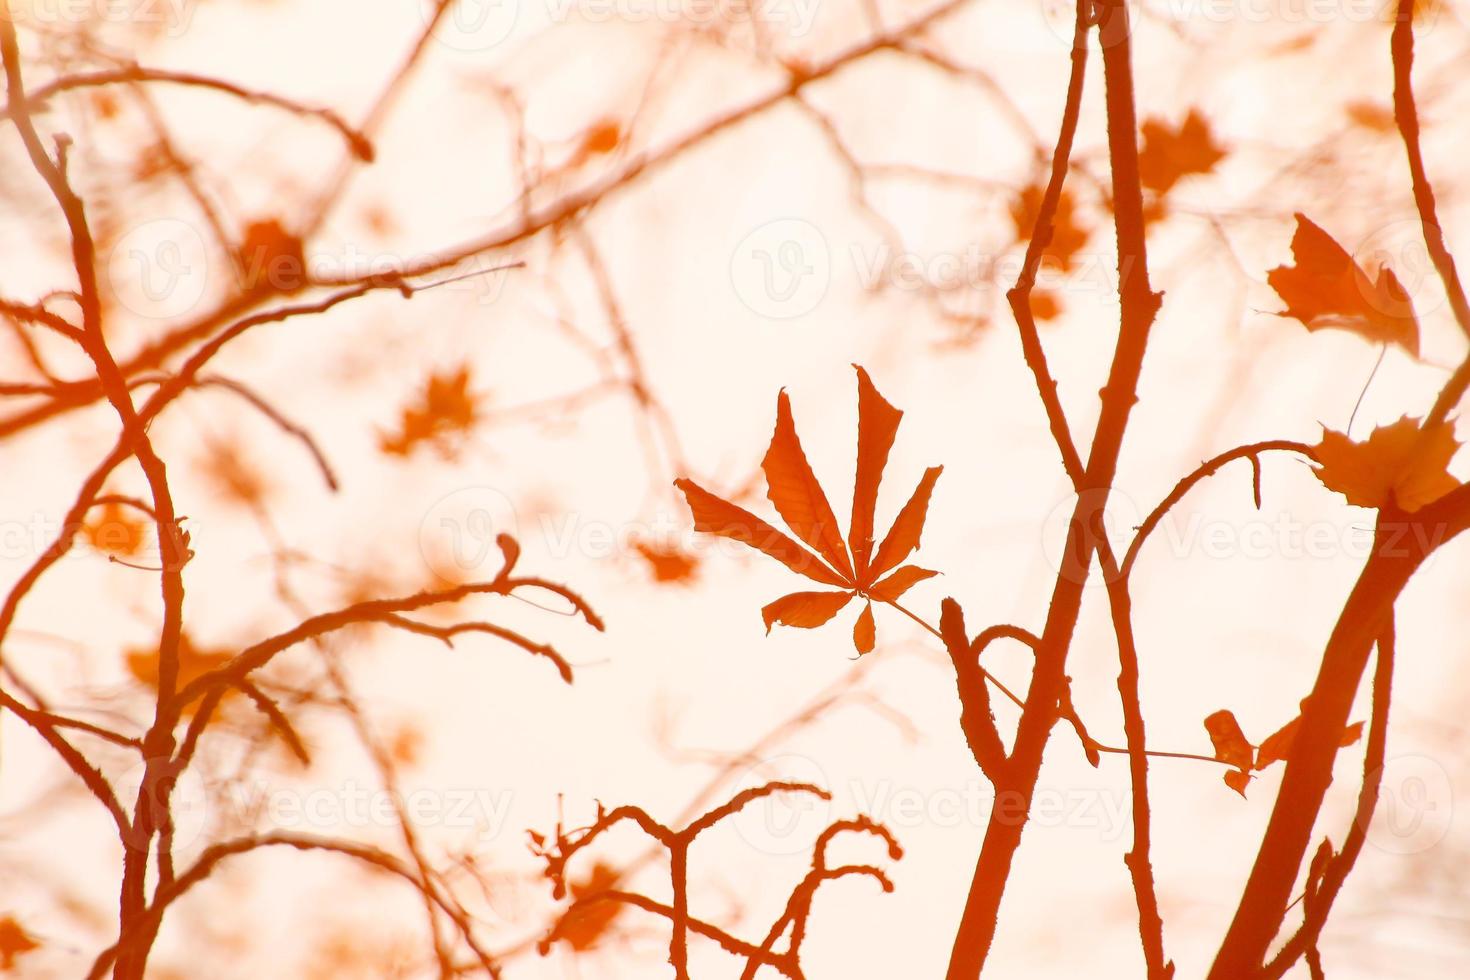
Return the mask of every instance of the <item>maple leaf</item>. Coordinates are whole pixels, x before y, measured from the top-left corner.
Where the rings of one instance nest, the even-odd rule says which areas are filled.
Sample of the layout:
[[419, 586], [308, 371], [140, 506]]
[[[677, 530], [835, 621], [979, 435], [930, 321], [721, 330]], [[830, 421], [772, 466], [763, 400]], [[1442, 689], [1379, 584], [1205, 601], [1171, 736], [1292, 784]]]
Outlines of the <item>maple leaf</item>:
[[1225, 150], [1215, 142], [1207, 121], [1192, 108], [1177, 129], [1158, 119], [1145, 120], [1141, 126], [1143, 144], [1138, 161], [1141, 184], [1159, 195], [1164, 195], [1182, 178], [1190, 175], [1209, 173], [1225, 155]]
[[122, 556], [137, 555], [145, 543], [146, 528], [143, 523], [132, 518], [126, 508], [118, 501], [109, 501], [97, 509], [95, 517], [85, 523], [82, 530], [89, 542], [96, 550]]
[[[197, 647], [187, 634], [181, 634], [178, 644], [178, 666], [177, 687], [182, 688], [201, 676], [226, 664], [233, 659], [233, 651], [226, 649], [213, 649]], [[132, 648], [124, 652], [125, 664], [130, 674], [139, 682], [156, 690], [158, 685], [159, 652], [157, 648]], [[196, 699], [184, 710], [190, 713], [200, 703]], [[234, 693], [233, 689], [228, 689], [226, 698]]]
[[423, 443], [434, 445], [446, 457], [453, 456], [453, 438], [467, 434], [480, 419], [479, 396], [469, 390], [470, 372], [468, 365], [462, 365], [452, 373], [431, 373], [423, 392], [416, 402], [402, 410], [398, 432], [380, 435], [379, 444], [382, 451], [390, 455], [407, 456]]
[[686, 478], [674, 481], [689, 503], [696, 530], [735, 539], [777, 560], [795, 572], [837, 590], [793, 592], [766, 605], [761, 612], [768, 633], [775, 624], [812, 629], [830, 621], [855, 598], [867, 600], [855, 624], [852, 638], [859, 655], [872, 651], [877, 641], [872, 601], [894, 604], [910, 587], [938, 573], [902, 562], [919, 546], [930, 498], [943, 467], [929, 468], [879, 544], [874, 546], [874, 514], [881, 480], [902, 414], [879, 394], [865, 370], [855, 365], [858, 383], [858, 435], [852, 513], [845, 542], [827, 497], [812, 471], [798, 437], [786, 392], [778, 394], [776, 427], [762, 464], [770, 501], [799, 542], [740, 507], [713, 494]]
[[1425, 430], [1420, 420], [1405, 416], [1393, 424], [1377, 427], [1365, 442], [1353, 442], [1347, 435], [1324, 428], [1322, 439], [1315, 449], [1317, 477], [1326, 488], [1342, 493], [1352, 505], [1374, 508], [1393, 505], [1410, 514], [1438, 499], [1461, 485], [1448, 471], [1448, 465], [1459, 447], [1451, 423], [1444, 420]]
[[16, 959], [40, 947], [40, 943], [24, 929], [12, 915], [8, 914], [0, 918], [0, 970], [8, 971], [14, 968]]
[[[1051, 238], [1043, 252], [1043, 257], [1052, 259], [1062, 271], [1070, 270], [1074, 257], [1085, 247], [1091, 233], [1077, 223], [1075, 202], [1069, 192], [1064, 189], [1061, 194], [1053, 217]], [[1044, 186], [1038, 182], [1024, 187], [1010, 203], [1010, 212], [1018, 241], [1030, 241], [1045, 192]]]
[[1392, 270], [1383, 265], [1374, 280], [1339, 243], [1300, 212], [1295, 215], [1297, 227], [1290, 246], [1296, 266], [1280, 266], [1267, 272], [1267, 281], [1288, 307], [1277, 316], [1296, 318], [1310, 330], [1334, 328], [1350, 331], [1370, 341], [1398, 344], [1417, 359], [1419, 352], [1419, 327], [1411, 300]]

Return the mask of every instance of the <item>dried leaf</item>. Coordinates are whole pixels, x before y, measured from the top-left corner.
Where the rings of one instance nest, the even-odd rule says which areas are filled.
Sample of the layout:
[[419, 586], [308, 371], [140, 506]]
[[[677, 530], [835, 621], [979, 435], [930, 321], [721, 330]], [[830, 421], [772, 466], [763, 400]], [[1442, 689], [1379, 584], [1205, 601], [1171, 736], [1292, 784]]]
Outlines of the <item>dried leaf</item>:
[[[1070, 269], [1074, 258], [1086, 245], [1090, 236], [1090, 232], [1076, 222], [1076, 207], [1070, 192], [1063, 189], [1053, 216], [1051, 238], [1042, 253], [1044, 259], [1050, 259], [1063, 271]], [[1010, 212], [1018, 241], [1030, 242], [1045, 193], [1044, 185], [1033, 183], [1022, 189], [1010, 204]]]
[[388, 455], [407, 456], [422, 444], [432, 444], [446, 457], [452, 456], [455, 448], [454, 440], [468, 434], [480, 419], [480, 396], [470, 391], [470, 367], [462, 364], [457, 370], [447, 373], [434, 372], [430, 376], [422, 393], [415, 402], [402, 409], [397, 433], [380, 435], [380, 449]]
[[870, 601], [865, 606], [854, 625], [853, 638], [855, 649], [859, 655], [865, 655], [874, 649], [876, 637], [875, 623]]
[[1188, 175], [1209, 173], [1225, 155], [1224, 149], [1216, 144], [1207, 121], [1192, 108], [1177, 129], [1158, 119], [1145, 120], [1141, 126], [1143, 144], [1138, 161], [1140, 177], [1143, 186], [1161, 195], [1167, 193], [1179, 180]]
[[914, 585], [937, 574], [937, 572], [916, 566], [911, 565], [901, 567], [869, 589], [868, 594], [875, 600], [888, 602], [895, 601]]
[[[605, 901], [572, 906], [574, 910], [567, 913], [568, 918], [558, 925], [557, 932], [558, 938], [580, 953], [598, 946], [612, 930], [618, 918], [627, 906], [620, 902]], [[615, 867], [602, 861], [596, 861], [585, 878], [570, 883], [570, 894], [574, 903], [615, 887], [621, 876]]]
[[125, 506], [115, 501], [110, 501], [95, 510], [95, 516], [84, 524], [83, 531], [90, 544], [99, 551], [122, 556], [136, 555], [143, 548], [147, 529], [142, 521], [135, 519]]
[[1290, 752], [1301, 719], [1299, 715], [1263, 741], [1259, 748], [1255, 765], [1259, 769], [1263, 769], [1275, 762], [1285, 760]]
[[1252, 777], [1250, 773], [1244, 770], [1232, 769], [1223, 774], [1224, 783], [1243, 797], [1246, 795], [1245, 791]]
[[271, 218], [253, 222], [245, 229], [237, 258], [246, 291], [265, 288], [275, 292], [288, 293], [299, 290], [307, 285], [306, 266], [302, 240], [284, 227], [279, 220]]
[[823, 584], [842, 586], [848, 583], [795, 542], [770, 525], [741, 508], [712, 494], [685, 477], [674, 482], [684, 494], [694, 517], [696, 530], [730, 538], [752, 547], [785, 564], [788, 568]]
[[804, 591], [787, 595], [768, 604], [762, 610], [762, 617], [768, 634], [774, 624], [803, 628], [816, 628], [830, 621], [853, 597], [853, 593], [847, 592]]
[[1344, 107], [1348, 117], [1354, 124], [1371, 131], [1386, 133], [1392, 131], [1395, 125], [1393, 111], [1389, 106], [1370, 101], [1363, 100], [1351, 102]]
[[768, 486], [768, 497], [789, 528], [803, 541], [819, 553], [834, 568], [850, 579], [852, 568], [834, 513], [805, 455], [795, 428], [786, 391], [779, 393], [776, 427], [762, 465]]
[[930, 498], [935, 484], [942, 471], [942, 465], [927, 469], [914, 493], [901, 510], [866, 571], [864, 578], [869, 581], [899, 564], [919, 546]]
[[40, 943], [22, 927], [13, 915], [8, 914], [0, 918], [0, 969], [8, 971], [14, 968], [16, 959], [41, 947]]
[[1335, 240], [1301, 213], [1296, 213], [1297, 227], [1291, 245], [1296, 266], [1280, 266], [1267, 272], [1267, 281], [1288, 307], [1277, 315], [1296, 318], [1310, 330], [1333, 328], [1348, 330], [1372, 342], [1397, 343], [1416, 358], [1419, 352], [1419, 328], [1411, 301], [1394, 273], [1384, 265], [1374, 281]]
[[[177, 686], [182, 688], [206, 673], [223, 666], [233, 659], [234, 651], [227, 649], [203, 648], [196, 646], [187, 634], [181, 634], [178, 645], [178, 665]], [[125, 665], [135, 679], [156, 690], [158, 685], [159, 652], [157, 648], [132, 648], [124, 652]], [[195, 700], [186, 710], [191, 711], [199, 703]]]
[[699, 565], [698, 558], [674, 545], [668, 545], [645, 541], [635, 541], [632, 546], [647, 563], [656, 582], [682, 583], [691, 581], [695, 578]]
[[1420, 420], [1406, 416], [1393, 424], [1376, 428], [1365, 442], [1353, 442], [1346, 435], [1324, 429], [1322, 440], [1316, 448], [1318, 478], [1326, 488], [1342, 493], [1352, 505], [1379, 508], [1394, 503], [1409, 514], [1439, 499], [1461, 485], [1448, 471], [1448, 465], [1460, 445], [1449, 422], [1440, 422], [1429, 430], [1422, 430]]
[[1220, 710], [1207, 717], [1204, 721], [1204, 725], [1211, 739], [1217, 760], [1236, 769], [1247, 770], [1251, 768], [1254, 755], [1253, 747], [1245, 738], [1233, 713], [1228, 710]]
[[858, 432], [856, 472], [849, 539], [857, 575], [864, 577], [872, 549], [876, 500], [883, 472], [903, 413], [892, 406], [878, 393], [866, 371], [855, 365], [858, 378]]

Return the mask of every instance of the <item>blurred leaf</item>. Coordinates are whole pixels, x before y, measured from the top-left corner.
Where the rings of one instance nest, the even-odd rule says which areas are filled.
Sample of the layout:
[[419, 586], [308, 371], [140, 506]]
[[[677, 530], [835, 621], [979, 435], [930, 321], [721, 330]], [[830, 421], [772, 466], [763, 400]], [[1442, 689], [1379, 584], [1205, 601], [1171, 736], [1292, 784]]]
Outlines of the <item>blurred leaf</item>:
[[1166, 194], [1182, 178], [1191, 175], [1209, 173], [1226, 154], [1224, 149], [1215, 142], [1207, 121], [1192, 108], [1177, 128], [1157, 119], [1145, 120], [1141, 126], [1143, 145], [1139, 153], [1139, 171], [1142, 185], [1160, 195]]
[[457, 370], [447, 373], [432, 372], [421, 394], [409, 405], [401, 410], [400, 421], [396, 433], [380, 435], [379, 444], [382, 451], [388, 455], [408, 456], [422, 444], [431, 444], [447, 457], [452, 457], [457, 439], [461, 439], [471, 431], [480, 419], [479, 396], [470, 391], [470, 367], [462, 364]]
[[127, 507], [117, 502], [109, 502], [93, 510], [94, 516], [83, 525], [83, 532], [91, 546], [99, 551], [121, 556], [137, 555], [144, 545], [148, 527], [140, 520], [135, 518]]
[[11, 914], [0, 917], [0, 969], [8, 971], [15, 967], [15, 961], [21, 956], [40, 948], [40, 943], [23, 928]]

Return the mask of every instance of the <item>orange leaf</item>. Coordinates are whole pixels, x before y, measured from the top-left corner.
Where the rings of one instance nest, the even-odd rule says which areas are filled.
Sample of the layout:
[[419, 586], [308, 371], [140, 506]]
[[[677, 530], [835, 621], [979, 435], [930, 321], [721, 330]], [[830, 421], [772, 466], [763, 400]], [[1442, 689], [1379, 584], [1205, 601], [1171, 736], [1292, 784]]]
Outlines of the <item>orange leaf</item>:
[[1365, 442], [1353, 442], [1346, 435], [1324, 429], [1322, 440], [1316, 448], [1317, 463], [1316, 474], [1326, 488], [1342, 493], [1352, 505], [1377, 508], [1393, 503], [1410, 514], [1459, 487], [1459, 481], [1449, 474], [1447, 466], [1459, 447], [1450, 422], [1440, 422], [1429, 430], [1421, 430], [1419, 420], [1407, 416], [1392, 424], [1376, 428]]
[[1188, 175], [1208, 173], [1225, 155], [1224, 149], [1215, 143], [1207, 121], [1192, 108], [1177, 129], [1157, 119], [1146, 120], [1141, 126], [1143, 142], [1138, 161], [1142, 185], [1160, 194], [1167, 193], [1180, 179]]
[[8, 971], [13, 968], [18, 957], [39, 948], [39, 942], [26, 931], [12, 915], [8, 914], [0, 918], [0, 969]]
[[133, 519], [123, 505], [115, 501], [110, 501], [98, 508], [94, 518], [87, 521], [82, 529], [90, 544], [97, 550], [123, 556], [136, 555], [145, 544], [146, 529], [141, 521]]
[[1285, 760], [1290, 752], [1301, 718], [1297, 716], [1261, 743], [1255, 765], [1259, 769], [1263, 769], [1275, 762]]
[[892, 406], [878, 393], [866, 371], [855, 365], [858, 377], [858, 430], [857, 463], [849, 538], [857, 576], [865, 576], [873, 542], [874, 517], [877, 495], [883, 471], [903, 413]]
[[819, 627], [832, 619], [854, 596], [849, 592], [808, 591], [790, 594], [768, 604], [761, 611], [768, 634], [775, 623], [789, 626], [809, 629]]
[[799, 545], [771, 526], [743, 509], [703, 489], [689, 479], [679, 479], [674, 483], [684, 494], [693, 514], [696, 530], [730, 538], [754, 548], [783, 563], [790, 569], [824, 584], [841, 586], [847, 583]]
[[[607, 901], [573, 905], [557, 928], [557, 937], [579, 952], [594, 948], [606, 939], [612, 931], [616, 921], [627, 906], [617, 902]], [[592, 867], [585, 878], [571, 882], [569, 891], [574, 903], [578, 900], [601, 894], [615, 888], [620, 878], [619, 872], [611, 865], [599, 860]]]
[[895, 601], [914, 585], [937, 574], [937, 572], [916, 566], [909, 565], [900, 568], [869, 589], [868, 593], [873, 599], [890, 602]]
[[699, 564], [696, 557], [675, 546], [648, 541], [635, 541], [632, 546], [648, 564], [655, 582], [688, 582], [695, 578]]
[[871, 603], [867, 603], [854, 625], [853, 638], [855, 649], [860, 656], [873, 651], [876, 639], [874, 618]]
[[902, 562], [919, 544], [933, 487], [942, 471], [942, 465], [927, 469], [914, 493], [899, 513], [866, 572], [865, 578], [870, 580]]
[[1244, 770], [1233, 769], [1226, 772], [1223, 777], [1225, 784], [1245, 798], [1246, 788], [1251, 778], [1250, 773]]
[[837, 522], [830, 505], [806, 458], [794, 425], [788, 395], [783, 390], [779, 395], [776, 427], [762, 465], [768, 485], [768, 497], [788, 526], [803, 541], [825, 558], [830, 565], [851, 580], [852, 570]]
[[1385, 266], [1381, 268], [1374, 281], [1332, 237], [1302, 214], [1296, 213], [1297, 227], [1291, 245], [1296, 266], [1280, 266], [1267, 272], [1267, 281], [1288, 307], [1277, 315], [1296, 318], [1310, 330], [1332, 328], [1345, 329], [1373, 342], [1397, 343], [1416, 358], [1419, 352], [1418, 324], [1411, 302], [1395, 274]]
[[1218, 760], [1237, 769], [1246, 770], [1251, 768], [1254, 751], [1252, 746], [1245, 738], [1233, 714], [1227, 710], [1220, 710], [1207, 717], [1204, 721], [1204, 726], [1209, 734]]
[[[1285, 760], [1290, 754], [1301, 720], [1299, 715], [1261, 743], [1255, 765], [1255, 769], [1264, 769], [1275, 762]], [[1362, 734], [1363, 722], [1357, 722], [1346, 727], [1339, 740], [1339, 747], [1346, 747], [1357, 741]]]
[[[1060, 271], [1068, 270], [1077, 254], [1087, 243], [1091, 233], [1075, 221], [1076, 209], [1071, 193], [1064, 189], [1059, 197], [1052, 222], [1051, 237], [1042, 254], [1051, 260]], [[1045, 187], [1038, 182], [1027, 185], [1011, 202], [1010, 210], [1018, 241], [1029, 242], [1035, 230], [1035, 225], [1045, 193]]]
[[469, 389], [471, 371], [466, 364], [449, 373], [432, 372], [416, 402], [402, 409], [397, 433], [380, 434], [379, 448], [388, 455], [407, 456], [424, 442], [436, 446], [446, 457], [452, 455], [454, 447], [451, 439], [466, 436], [481, 419], [481, 397]]
[[[176, 683], [181, 689], [203, 675], [226, 665], [234, 658], [234, 651], [227, 649], [200, 648], [195, 645], [186, 633], [180, 635], [177, 651], [178, 670]], [[156, 690], [159, 682], [159, 650], [155, 648], [135, 648], [124, 651], [125, 664], [130, 674], [141, 683]], [[185, 710], [190, 714], [200, 702], [194, 700]], [[233, 687], [226, 692], [226, 697], [232, 696], [234, 692]]]

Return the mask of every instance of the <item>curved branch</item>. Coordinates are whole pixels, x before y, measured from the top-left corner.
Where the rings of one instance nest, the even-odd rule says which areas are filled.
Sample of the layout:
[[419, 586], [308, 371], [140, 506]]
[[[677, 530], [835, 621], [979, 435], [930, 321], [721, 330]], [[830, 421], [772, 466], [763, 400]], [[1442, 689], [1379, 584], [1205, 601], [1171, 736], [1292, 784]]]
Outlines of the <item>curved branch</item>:
[[1195, 485], [1219, 471], [1223, 466], [1237, 459], [1251, 459], [1256, 477], [1256, 499], [1259, 503], [1259, 455], [1270, 451], [1293, 452], [1316, 461], [1315, 449], [1303, 443], [1289, 440], [1270, 440], [1237, 447], [1224, 452], [1201, 464], [1198, 468], [1181, 480], [1139, 526], [1118, 571], [1123, 579], [1128, 579], [1144, 543], [1168, 513]]
[[167, 908], [195, 886], [208, 879], [218, 865], [227, 858], [270, 847], [287, 847], [303, 851], [324, 851], [344, 855], [405, 880], [434, 900], [435, 904], [451, 919], [477, 954], [481, 965], [493, 977], [499, 977], [499, 968], [488, 954], [480, 950], [468, 918], [427, 884], [420, 881], [413, 871], [392, 855], [372, 846], [329, 838], [281, 832], [223, 842], [206, 848], [195, 862], [172, 881], [158, 889], [153, 899], [129, 931], [120, 935], [117, 941], [98, 955], [87, 975], [87, 980], [102, 980], [112, 963], [127, 952], [140, 936], [146, 936], [157, 929]]
[[[65, 75], [35, 89], [26, 97], [26, 108], [32, 112], [41, 111], [54, 96], [66, 91], [124, 83], [166, 83], [221, 92], [248, 103], [269, 105], [299, 116], [319, 119], [339, 132], [357, 157], [365, 163], [374, 160], [374, 149], [368, 138], [350, 126], [334, 110], [309, 106], [291, 99], [268, 92], [251, 89], [213, 77], [193, 73], [145, 67], [135, 64], [128, 64], [120, 67]], [[0, 119], [10, 118], [14, 111], [12, 105], [0, 109]]]

